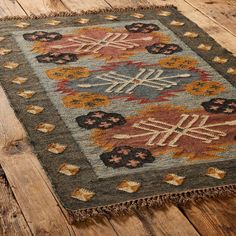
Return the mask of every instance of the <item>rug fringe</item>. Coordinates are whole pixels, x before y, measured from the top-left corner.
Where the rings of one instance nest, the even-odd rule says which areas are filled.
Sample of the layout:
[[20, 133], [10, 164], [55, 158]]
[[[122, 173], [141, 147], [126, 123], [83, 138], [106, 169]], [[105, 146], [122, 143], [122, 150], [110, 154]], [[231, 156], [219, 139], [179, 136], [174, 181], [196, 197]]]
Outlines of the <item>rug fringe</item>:
[[120, 8], [116, 7], [112, 8], [113, 7], [108, 7], [95, 10], [83, 10], [80, 12], [69, 11], [57, 12], [51, 12], [47, 14], [43, 14], [37, 15], [32, 14], [28, 16], [8, 16], [1, 18], [0, 19], [0, 23], [1, 21], [20, 20], [24, 20], [41, 19], [53, 17], [62, 17], [77, 16], [81, 16], [90, 14], [109, 13], [116, 12], [135, 11], [142, 10], [155, 9], [159, 9], [172, 8], [177, 9], [177, 7], [173, 5], [169, 4], [167, 4], [162, 6], [154, 5], [145, 6], [131, 7], [124, 7]]
[[74, 224], [85, 221], [92, 218], [103, 217], [107, 217], [109, 218], [115, 216], [125, 215], [129, 214], [130, 215], [134, 214], [138, 210], [143, 210], [149, 208], [159, 208], [164, 207], [171, 204], [178, 205], [185, 205], [189, 203], [197, 203], [203, 200], [216, 199], [224, 199], [229, 197], [236, 193], [236, 183], [231, 185], [227, 185], [193, 190], [177, 193], [171, 193], [142, 198], [120, 203], [109, 205], [85, 209], [75, 210], [71, 210], [67, 209], [69, 216], [70, 223]]

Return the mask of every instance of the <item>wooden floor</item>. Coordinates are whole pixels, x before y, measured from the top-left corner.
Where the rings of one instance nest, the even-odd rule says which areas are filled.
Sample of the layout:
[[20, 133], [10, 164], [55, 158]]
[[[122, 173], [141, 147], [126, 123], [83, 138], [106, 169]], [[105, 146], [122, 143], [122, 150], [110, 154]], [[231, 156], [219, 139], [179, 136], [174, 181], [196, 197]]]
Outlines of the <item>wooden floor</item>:
[[[66, 218], [66, 212], [59, 204], [51, 189], [49, 182], [37, 159], [26, 142], [26, 134], [13, 112], [1, 87], [0, 88], [0, 164], [4, 172], [0, 171], [0, 235], [14, 236], [29, 235], [50, 235], [57, 236], [61, 235], [110, 236], [116, 235], [133, 236], [145, 235], [186, 236], [204, 235], [209, 236], [236, 235], [236, 196], [227, 200], [209, 201], [186, 207], [171, 206], [165, 209], [153, 210], [148, 210], [129, 217], [125, 216], [111, 219], [95, 220], [75, 226], [69, 225]], [[153, 4], [161, 5], [170, 4], [176, 5], [179, 10], [207, 32], [224, 47], [236, 55], [236, 0], [230, 0], [116, 0], [0, 0], [0, 17], [11, 16], [24, 16], [34, 14], [47, 14], [51, 12], [92, 10], [101, 8], [128, 7], [135, 7], [139, 5], [147, 6]]]

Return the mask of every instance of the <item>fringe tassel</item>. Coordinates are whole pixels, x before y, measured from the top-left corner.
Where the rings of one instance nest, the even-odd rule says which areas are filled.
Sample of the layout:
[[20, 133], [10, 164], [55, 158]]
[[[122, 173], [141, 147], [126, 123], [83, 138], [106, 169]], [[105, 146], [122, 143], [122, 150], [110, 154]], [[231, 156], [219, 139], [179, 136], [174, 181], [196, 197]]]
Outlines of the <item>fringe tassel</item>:
[[96, 207], [87, 209], [75, 210], [71, 210], [67, 209], [69, 216], [70, 223], [74, 224], [80, 222], [85, 221], [92, 218], [103, 217], [107, 217], [109, 218], [113, 216], [125, 215], [129, 214], [130, 215], [134, 214], [138, 210], [142, 210], [146, 208], [160, 208], [171, 204], [178, 205], [185, 205], [189, 203], [197, 203], [203, 200], [216, 199], [224, 199], [229, 197], [236, 193], [236, 184], [230, 185], [220, 186], [202, 189], [199, 189], [177, 193], [166, 194], [137, 199], [125, 202], [109, 205]]
[[150, 5], [148, 6], [128, 7], [119, 8], [115, 8], [107, 7], [102, 9], [92, 10], [87, 10], [85, 11], [83, 10], [80, 12], [67, 11], [63, 12], [51, 12], [47, 14], [43, 14], [37, 15], [32, 14], [28, 16], [8, 16], [1, 18], [0, 17], [0, 21], [19, 20], [24, 20], [41, 19], [53, 17], [63, 17], [78, 16], [82, 16], [90, 14], [110, 13], [120, 12], [133, 11], [143, 10], [154, 9], [162, 9], [171, 8], [178, 9], [173, 5], [168, 5], [160, 6], [154, 5]]

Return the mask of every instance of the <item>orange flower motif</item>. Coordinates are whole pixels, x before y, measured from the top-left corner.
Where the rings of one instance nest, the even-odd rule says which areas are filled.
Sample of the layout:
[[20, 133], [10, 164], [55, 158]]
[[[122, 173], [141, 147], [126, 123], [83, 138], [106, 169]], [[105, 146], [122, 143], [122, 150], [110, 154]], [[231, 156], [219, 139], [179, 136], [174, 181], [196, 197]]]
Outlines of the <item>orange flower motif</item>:
[[164, 68], [169, 68], [184, 69], [188, 69], [192, 68], [196, 66], [198, 62], [194, 59], [188, 56], [169, 56], [159, 60], [159, 65]]
[[205, 96], [209, 96], [216, 95], [226, 90], [225, 89], [225, 88], [221, 83], [213, 81], [208, 81], [198, 80], [186, 85], [186, 88], [185, 86], [186, 91], [190, 93], [191, 94], [199, 96], [200, 95]]
[[72, 108], [77, 108], [92, 109], [98, 107], [105, 106], [109, 105], [110, 102], [108, 97], [103, 95], [98, 94], [94, 94], [85, 92], [81, 92], [81, 93], [74, 94], [72, 95], [68, 95], [66, 96], [62, 99], [65, 107]]
[[74, 80], [76, 79], [88, 77], [90, 74], [89, 70], [85, 67], [63, 67], [61, 68], [57, 68], [51, 69], [46, 71], [47, 76], [51, 79], [56, 80]]

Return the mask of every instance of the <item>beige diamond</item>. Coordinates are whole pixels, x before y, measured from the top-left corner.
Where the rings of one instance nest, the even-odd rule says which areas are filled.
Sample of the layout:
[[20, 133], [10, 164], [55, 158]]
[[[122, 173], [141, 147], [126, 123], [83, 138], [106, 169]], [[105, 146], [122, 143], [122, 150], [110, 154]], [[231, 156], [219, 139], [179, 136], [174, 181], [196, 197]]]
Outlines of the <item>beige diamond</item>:
[[170, 25], [177, 26], [182, 26], [186, 23], [182, 22], [173, 20], [174, 21], [171, 21]]
[[51, 132], [55, 129], [55, 125], [47, 123], [41, 123], [37, 125], [36, 130], [41, 131], [39, 132], [47, 133]]
[[18, 92], [18, 95], [24, 98], [29, 99], [37, 92], [30, 90], [23, 90], [25, 91]]
[[195, 38], [199, 36], [198, 33], [192, 32], [185, 32], [184, 36], [192, 38]]
[[212, 61], [215, 62], [222, 64], [226, 63], [228, 60], [227, 58], [222, 58], [224, 57], [215, 56], [217, 57], [214, 57]]
[[125, 181], [123, 181], [117, 185], [117, 189], [123, 191], [130, 193], [137, 192], [139, 189], [141, 185], [141, 184], [137, 182], [124, 180]]
[[236, 75], [236, 68], [229, 68], [227, 71], [228, 74], [231, 74]]
[[211, 50], [212, 46], [207, 44], [201, 44], [198, 46], [198, 50], [199, 49], [207, 51]]
[[59, 168], [59, 172], [66, 175], [70, 176], [75, 175], [79, 172], [80, 168], [78, 166], [64, 163], [65, 164], [62, 164]]
[[72, 194], [71, 197], [77, 199], [81, 201], [85, 201], [86, 202], [92, 199], [92, 198], [95, 194], [95, 193], [86, 189], [78, 187]]
[[157, 14], [160, 16], [166, 16], [164, 17], [169, 16], [171, 15], [171, 12], [167, 11], [161, 11]]
[[85, 24], [89, 22], [91, 20], [87, 18], [81, 18], [75, 21], [82, 24]]
[[185, 177], [179, 176], [175, 174], [168, 174], [164, 177], [164, 181], [169, 184], [176, 185], [174, 186], [182, 185], [183, 181], [184, 181]]
[[32, 105], [28, 105], [26, 108], [28, 113], [34, 114], [35, 115], [42, 112], [44, 109], [43, 107]]
[[67, 147], [67, 145], [63, 145], [58, 143], [52, 143], [48, 145], [48, 149], [47, 150], [52, 153], [57, 154], [63, 153]]
[[6, 38], [1, 36], [0, 37], [0, 42], [4, 40]]
[[139, 19], [144, 18], [144, 15], [140, 13], [134, 13], [130, 15], [132, 16]]
[[112, 15], [107, 15], [103, 17], [106, 19], [109, 20], [115, 20], [119, 17]]
[[7, 62], [3, 64], [4, 67], [8, 69], [14, 69], [18, 67], [20, 65], [18, 63], [12, 62]]
[[207, 175], [214, 178], [219, 179], [223, 179], [225, 176], [226, 172], [217, 168], [211, 167], [209, 167], [207, 171], [207, 172], [206, 176]]
[[60, 24], [61, 22], [62, 21], [55, 20], [51, 20], [49, 21], [45, 24], [55, 26]]
[[21, 84], [25, 83], [28, 79], [24, 77], [17, 77], [13, 79], [12, 82], [13, 83], [21, 85]]
[[15, 25], [16, 26], [20, 28], [28, 28], [26, 27], [30, 26], [30, 24], [26, 22], [20, 22]]
[[0, 55], [4, 55], [9, 54], [12, 50], [11, 49], [1, 48], [0, 49]]

